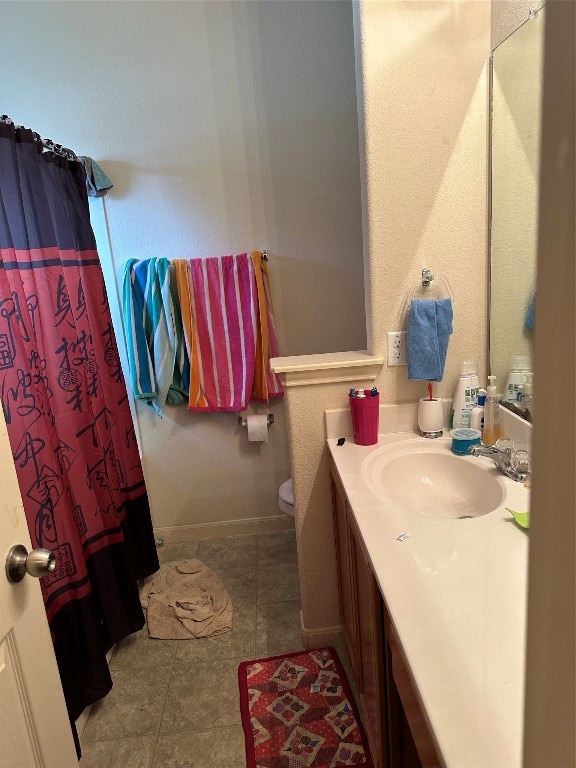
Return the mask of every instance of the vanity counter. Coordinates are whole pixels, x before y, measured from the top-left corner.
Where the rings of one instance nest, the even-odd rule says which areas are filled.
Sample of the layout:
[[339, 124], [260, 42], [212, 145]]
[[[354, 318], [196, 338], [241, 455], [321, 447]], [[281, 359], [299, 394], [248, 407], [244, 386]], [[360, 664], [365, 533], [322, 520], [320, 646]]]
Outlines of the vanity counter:
[[[514, 522], [503, 506], [475, 519], [438, 519], [390, 507], [373, 493], [362, 478], [362, 465], [378, 448], [415, 437], [414, 433], [380, 435], [377, 446], [357, 446], [350, 439], [338, 447], [336, 439], [328, 439], [330, 453], [349, 502], [351, 510], [441, 756], [447, 768], [521, 768], [522, 760], [528, 537]], [[439, 438], [444, 444], [449, 452], [450, 440]], [[397, 538], [402, 532], [410, 536], [401, 541]], [[515, 484], [502, 476], [502, 482]]]

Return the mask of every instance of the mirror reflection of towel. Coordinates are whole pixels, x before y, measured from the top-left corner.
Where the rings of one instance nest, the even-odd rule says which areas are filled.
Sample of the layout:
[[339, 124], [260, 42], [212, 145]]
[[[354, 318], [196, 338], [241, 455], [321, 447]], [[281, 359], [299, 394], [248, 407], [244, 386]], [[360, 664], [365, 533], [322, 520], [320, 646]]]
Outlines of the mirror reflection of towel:
[[535, 323], [535, 312], [536, 294], [532, 298], [526, 314], [525, 320], [524, 324], [526, 329], [534, 329]]
[[428, 299], [412, 300], [408, 316], [407, 337], [408, 367], [408, 379], [416, 380], [441, 381], [443, 377], [449, 337], [452, 332], [453, 309], [451, 299], [432, 300]]

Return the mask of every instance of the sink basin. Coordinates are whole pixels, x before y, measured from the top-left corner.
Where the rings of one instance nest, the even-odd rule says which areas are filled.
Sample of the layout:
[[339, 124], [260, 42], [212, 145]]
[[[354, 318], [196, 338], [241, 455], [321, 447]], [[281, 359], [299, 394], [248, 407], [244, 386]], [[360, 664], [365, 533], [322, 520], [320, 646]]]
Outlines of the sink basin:
[[382, 447], [370, 455], [362, 465], [362, 476], [372, 492], [387, 503], [424, 516], [448, 519], [462, 519], [475, 518], [488, 514], [502, 505], [505, 497], [504, 485], [492, 463], [482, 459], [456, 456], [450, 452], [448, 440], [440, 440], [434, 443], [417, 439]]

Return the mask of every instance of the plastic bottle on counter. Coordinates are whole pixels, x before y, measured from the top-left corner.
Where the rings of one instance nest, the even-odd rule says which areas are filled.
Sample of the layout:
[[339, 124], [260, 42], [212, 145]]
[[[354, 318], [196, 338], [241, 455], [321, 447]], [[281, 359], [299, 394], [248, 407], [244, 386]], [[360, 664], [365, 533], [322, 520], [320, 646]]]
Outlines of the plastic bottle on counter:
[[528, 420], [531, 421], [532, 411], [533, 413], [533, 396], [532, 394], [533, 386], [531, 381], [519, 386], [519, 402], [518, 404], [520, 408], [525, 414], [529, 414]]
[[460, 377], [458, 381], [454, 398], [453, 405], [452, 428], [470, 428], [471, 411], [475, 405], [479, 389], [479, 382], [477, 372], [477, 361], [462, 361], [461, 367]]
[[504, 393], [504, 399], [508, 402], [517, 403], [518, 399], [519, 386], [531, 382], [533, 374], [531, 370], [531, 361], [529, 356], [525, 355], [512, 355], [510, 359], [510, 366], [506, 389]]
[[484, 428], [482, 436], [482, 442], [486, 445], [494, 445], [501, 436], [499, 407], [496, 389], [496, 376], [488, 375], [489, 384], [487, 391], [487, 398], [485, 406], [484, 423]]
[[481, 388], [478, 392], [477, 405], [472, 409], [470, 423], [471, 428], [479, 430], [482, 434], [484, 428], [485, 406], [487, 394], [486, 390]]

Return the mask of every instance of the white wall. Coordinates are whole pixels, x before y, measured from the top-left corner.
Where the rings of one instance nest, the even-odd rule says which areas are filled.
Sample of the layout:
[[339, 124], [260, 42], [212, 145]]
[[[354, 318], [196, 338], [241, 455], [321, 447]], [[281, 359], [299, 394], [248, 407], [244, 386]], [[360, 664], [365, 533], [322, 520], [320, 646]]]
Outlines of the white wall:
[[498, 390], [504, 393], [510, 365], [510, 355], [532, 355], [533, 331], [524, 327], [526, 313], [535, 290], [538, 217], [538, 203], [541, 126], [541, 107], [545, 13], [543, 9], [534, 21], [525, 23], [493, 52], [492, 134], [492, 168], [490, 358], [491, 372], [497, 376]]
[[499, 45], [522, 24], [526, 21], [531, 10], [537, 10], [545, 5], [545, 0], [491, 0], [491, 47], [493, 51]]
[[[476, 360], [481, 381], [486, 376], [488, 195], [487, 190], [490, 3], [482, 1], [422, 2], [360, 2], [358, 18], [358, 44], [361, 52], [364, 98], [362, 119], [365, 125], [366, 205], [369, 225], [365, 233], [365, 256], [370, 277], [370, 349], [374, 355], [386, 354], [387, 331], [396, 330], [405, 297], [418, 287], [424, 266], [447, 279], [452, 289], [454, 317], [443, 380], [434, 389], [442, 397], [453, 397], [462, 360]], [[426, 382], [408, 381], [406, 367], [384, 368], [375, 380], [386, 401], [413, 401], [426, 394]]]
[[[450, 340], [444, 378], [434, 389], [439, 396], [452, 397], [463, 359], [477, 359], [482, 379], [486, 371], [487, 293], [488, 73], [490, 50], [490, 4], [482, 1], [405, 2], [362, 0], [355, 7], [357, 72], [362, 81], [361, 124], [364, 189], [364, 243], [367, 280], [367, 315], [371, 353], [385, 356], [387, 331], [397, 330], [405, 294], [418, 284], [423, 266], [449, 279], [454, 296], [454, 331]], [[325, 640], [339, 625], [329, 477], [323, 418], [324, 409], [347, 407], [348, 383], [313, 386], [296, 386], [286, 389], [295, 494], [304, 630], [311, 643]], [[383, 365], [375, 381], [383, 402], [410, 402], [426, 394], [426, 382], [408, 382], [406, 368]]]
[[[351, 3], [340, 2], [0, 2], [0, 108], [14, 119], [82, 154], [94, 156], [115, 183], [106, 203], [115, 271], [130, 257], [203, 257], [267, 247], [272, 253], [271, 268], [282, 354], [304, 354], [365, 347], [360, 181]], [[277, 486], [290, 475], [284, 405], [271, 406], [276, 418], [268, 445], [249, 444], [234, 415], [193, 415], [182, 408], [170, 409], [161, 421], [145, 406], [136, 406], [154, 524], [158, 527], [179, 529], [179, 535], [194, 535], [194, 527], [221, 521], [256, 520], [277, 516]]]

